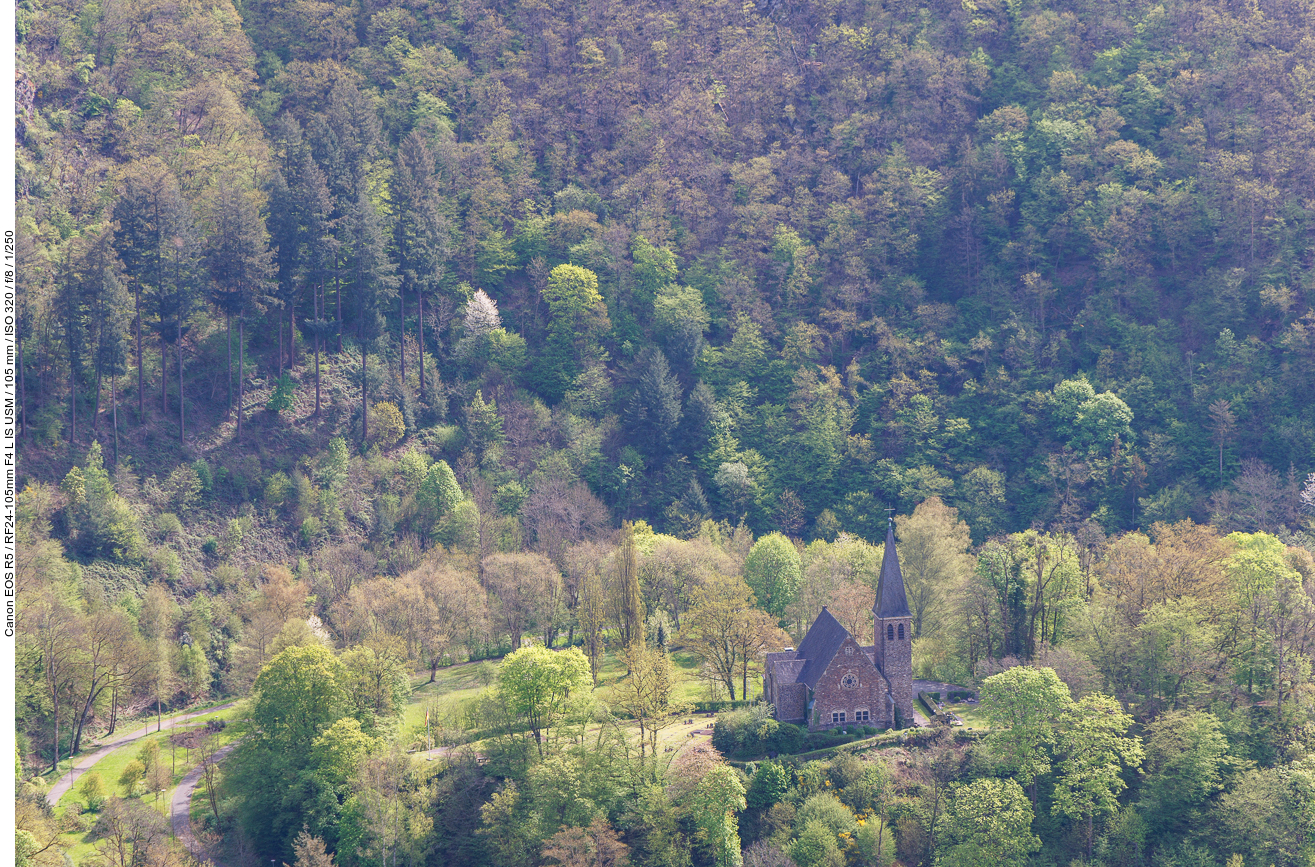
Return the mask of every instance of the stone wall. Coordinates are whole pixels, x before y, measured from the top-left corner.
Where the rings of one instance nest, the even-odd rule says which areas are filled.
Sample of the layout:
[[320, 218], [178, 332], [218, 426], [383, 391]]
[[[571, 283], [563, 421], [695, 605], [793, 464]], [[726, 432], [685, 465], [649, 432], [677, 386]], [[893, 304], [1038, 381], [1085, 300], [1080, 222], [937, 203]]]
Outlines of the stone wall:
[[[829, 666], [819, 678], [815, 688], [813, 713], [809, 723], [810, 731], [843, 726], [865, 725], [881, 727], [890, 725], [889, 704], [885, 699], [887, 682], [862, 647], [851, 637], [844, 642]], [[833, 721], [832, 715], [842, 712], [846, 715], [843, 723]], [[855, 715], [860, 711], [868, 711], [868, 718], [864, 721]], [[852, 678], [852, 686], [846, 686], [846, 678]]]

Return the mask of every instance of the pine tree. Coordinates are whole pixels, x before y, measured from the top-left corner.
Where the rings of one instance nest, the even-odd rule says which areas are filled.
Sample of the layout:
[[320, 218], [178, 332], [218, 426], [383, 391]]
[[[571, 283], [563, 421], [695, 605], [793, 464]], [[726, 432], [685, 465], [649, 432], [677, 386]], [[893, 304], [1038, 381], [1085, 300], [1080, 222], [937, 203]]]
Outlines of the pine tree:
[[[413, 292], [417, 300], [417, 335], [419, 354], [419, 385], [421, 400], [425, 398], [424, 341], [424, 296], [437, 288], [445, 274], [447, 260], [451, 253], [450, 229], [446, 217], [441, 210], [434, 177], [434, 159], [419, 133], [414, 131], [403, 142], [396, 161], [394, 190], [397, 219], [394, 231], [394, 239], [399, 258], [399, 270], [402, 281], [400, 296], [401, 308], [401, 331], [404, 343], [406, 317], [405, 302], [407, 292]], [[402, 380], [405, 384], [405, 352], [399, 353]]]
[[135, 326], [139, 377], [139, 413], [144, 412], [144, 384], [142, 370], [142, 329], [146, 311], [155, 314], [154, 327], [161, 345], [161, 396], [163, 409], [167, 411], [168, 348], [172, 343], [178, 347], [180, 441], [186, 436], [182, 379], [182, 339], [202, 284], [201, 250], [190, 208], [182, 197], [176, 178], [161, 161], [153, 159], [133, 168], [125, 178], [123, 191], [113, 212], [116, 223], [114, 246], [124, 266], [134, 293], [136, 316]]
[[[238, 320], [239, 336], [238, 392], [237, 401], [237, 438], [241, 439], [243, 422], [245, 323], [248, 314], [265, 310], [273, 283], [273, 258], [265, 225], [248, 193], [229, 182], [220, 186], [214, 209], [214, 232], [208, 242], [207, 258], [214, 281], [216, 301], [229, 321], [235, 314]], [[228, 375], [231, 389], [231, 349]]]
[[400, 281], [396, 274], [396, 266], [388, 258], [379, 216], [368, 195], [363, 190], [358, 196], [356, 204], [349, 215], [350, 247], [346, 252], [350, 258], [348, 270], [352, 283], [354, 326], [361, 356], [362, 442], [368, 441], [369, 396], [367, 361], [369, 343], [384, 335], [384, 320], [382, 312], [387, 302], [397, 290]]

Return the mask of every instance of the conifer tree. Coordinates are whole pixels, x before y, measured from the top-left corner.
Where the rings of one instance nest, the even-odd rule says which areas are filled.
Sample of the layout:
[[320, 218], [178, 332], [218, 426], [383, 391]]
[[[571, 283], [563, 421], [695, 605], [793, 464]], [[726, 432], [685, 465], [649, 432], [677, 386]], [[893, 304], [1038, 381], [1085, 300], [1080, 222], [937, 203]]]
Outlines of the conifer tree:
[[[394, 191], [397, 220], [394, 230], [394, 239], [399, 258], [399, 270], [402, 283], [400, 294], [401, 317], [400, 328], [404, 344], [406, 321], [405, 294], [413, 292], [417, 301], [417, 336], [419, 355], [419, 387], [421, 399], [425, 398], [424, 341], [424, 298], [440, 284], [446, 270], [446, 262], [451, 253], [450, 231], [445, 216], [441, 211], [434, 176], [434, 159], [419, 132], [413, 131], [403, 142], [396, 161]], [[402, 380], [405, 384], [405, 351], [399, 353]]]
[[[248, 193], [226, 182], [219, 191], [214, 214], [215, 229], [207, 249], [207, 256], [214, 281], [217, 302], [228, 318], [237, 315], [239, 356], [236, 437], [241, 440], [243, 419], [245, 340], [245, 321], [248, 314], [263, 311], [272, 287], [273, 265], [268, 236], [264, 223]], [[229, 382], [232, 377], [230, 351]]]
[[397, 290], [400, 281], [396, 274], [396, 266], [388, 258], [379, 216], [368, 195], [362, 190], [348, 218], [350, 227], [349, 272], [352, 283], [352, 296], [355, 330], [361, 358], [362, 442], [368, 441], [369, 397], [367, 362], [369, 344], [384, 334], [383, 308]]

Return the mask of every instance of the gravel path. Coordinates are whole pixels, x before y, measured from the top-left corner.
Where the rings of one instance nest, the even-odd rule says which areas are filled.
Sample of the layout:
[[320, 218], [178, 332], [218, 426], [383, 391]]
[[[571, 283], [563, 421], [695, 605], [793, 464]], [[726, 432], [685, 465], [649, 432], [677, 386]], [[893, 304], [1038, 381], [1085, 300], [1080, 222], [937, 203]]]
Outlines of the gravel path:
[[[175, 790], [170, 801], [170, 819], [173, 834], [200, 863], [208, 862], [217, 867], [225, 867], [220, 862], [210, 857], [205, 848], [196, 837], [190, 822], [190, 805], [193, 793], [202, 774], [203, 767], [198, 765], [185, 776]], [[223, 747], [214, 754], [213, 761], [218, 762], [230, 753], [238, 744], [234, 743]]]
[[[47, 795], [47, 802], [54, 807], [64, 794], [68, 792], [80, 777], [95, 764], [115, 750], [127, 744], [140, 739], [152, 733], [149, 722], [145, 727], [138, 731], [123, 735], [101, 746], [94, 752], [83, 756], [75, 761], [69, 772], [61, 777], [50, 790]], [[175, 716], [163, 720], [162, 729], [170, 729], [197, 717], [234, 707], [235, 701], [203, 710]]]

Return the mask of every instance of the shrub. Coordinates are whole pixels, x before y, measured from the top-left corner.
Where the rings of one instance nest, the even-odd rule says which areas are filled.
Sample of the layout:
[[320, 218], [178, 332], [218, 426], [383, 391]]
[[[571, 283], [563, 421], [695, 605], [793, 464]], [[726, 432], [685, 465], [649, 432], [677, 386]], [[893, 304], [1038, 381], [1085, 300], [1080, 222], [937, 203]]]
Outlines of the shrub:
[[748, 708], [719, 714], [714, 724], [713, 745], [725, 755], [744, 758], [766, 754], [790, 753], [797, 751], [804, 741], [802, 729], [789, 723], [780, 723], [771, 717], [769, 705], [758, 704]]
[[202, 542], [201, 549], [204, 554], [209, 557], [217, 557], [219, 554], [219, 543], [213, 536], [209, 536]]
[[203, 459], [199, 459], [193, 463], [193, 468], [201, 484], [201, 492], [208, 495], [213, 490], [214, 484], [214, 475], [208, 463]]
[[378, 444], [383, 448], [390, 448], [402, 439], [405, 434], [405, 420], [401, 412], [394, 403], [385, 401], [375, 404], [371, 412], [371, 424], [370, 441]]
[[312, 547], [324, 536], [324, 531], [321, 523], [319, 519], [313, 515], [305, 518], [302, 523], [300, 529], [300, 536], [302, 544], [306, 547]]
[[266, 410], [276, 415], [292, 408], [294, 404], [295, 385], [289, 374], [285, 373], [276, 382], [270, 398], [266, 405]]
[[264, 491], [264, 502], [268, 507], [276, 509], [284, 505], [292, 489], [291, 481], [287, 474], [280, 471], [271, 475], [266, 483]]
[[183, 529], [182, 521], [175, 514], [166, 512], [158, 515], [155, 520], [156, 527], [159, 533], [163, 536], [168, 537], [180, 535]]
[[164, 581], [172, 584], [178, 581], [181, 576], [181, 566], [178, 556], [171, 548], [157, 548], [152, 550], [149, 557], [148, 572], [154, 581]]
[[202, 489], [202, 482], [193, 466], [185, 465], [176, 468], [170, 473], [162, 487], [163, 492], [171, 503], [180, 511], [184, 511], [195, 504], [199, 500]]
[[78, 788], [86, 803], [88, 811], [97, 812], [102, 808], [108, 796], [102, 779], [98, 773], [92, 772], [84, 776]]
[[132, 797], [143, 779], [146, 771], [145, 765], [140, 760], [132, 760], [127, 763], [119, 777], [119, 784], [123, 787], [126, 797]]

